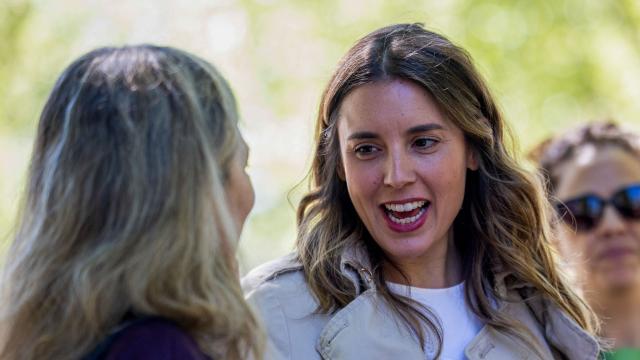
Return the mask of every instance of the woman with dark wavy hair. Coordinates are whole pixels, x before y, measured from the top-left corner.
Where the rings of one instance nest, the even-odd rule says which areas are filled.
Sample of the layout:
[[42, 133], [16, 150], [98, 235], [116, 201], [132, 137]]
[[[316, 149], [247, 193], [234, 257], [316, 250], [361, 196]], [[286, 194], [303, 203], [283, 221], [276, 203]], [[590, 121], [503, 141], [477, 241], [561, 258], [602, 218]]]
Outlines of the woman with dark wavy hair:
[[173, 48], [146, 45], [96, 49], [75, 61], [60, 76], [42, 112], [33, 151], [24, 206], [17, 235], [7, 254], [2, 289], [0, 320], [0, 358], [6, 359], [245, 359], [250, 353], [259, 358], [262, 340], [256, 320], [242, 296], [234, 254], [238, 235], [254, 200], [253, 190], [245, 169], [248, 149], [238, 130], [236, 107], [230, 88], [213, 66], [190, 54]]
[[609, 121], [589, 123], [543, 141], [531, 154], [548, 180], [548, 189], [555, 202], [558, 213], [562, 220], [558, 226], [561, 235], [557, 244], [576, 285], [582, 292], [585, 298], [602, 320], [602, 329], [600, 335], [611, 342], [613, 350], [605, 355], [605, 359], [640, 359], [640, 135]]
[[317, 121], [315, 154], [311, 170], [311, 189], [299, 205], [296, 253], [253, 270], [243, 281], [244, 291], [263, 317], [270, 338], [269, 356], [280, 359], [595, 359], [600, 348], [592, 336], [597, 326], [592, 313], [559, 273], [551, 247], [552, 234], [548, 224], [550, 210], [541, 183], [518, 164], [507, 146], [505, 123], [491, 95], [466, 52], [442, 36], [415, 24], [400, 24], [381, 28], [360, 39], [341, 60], [323, 95]]

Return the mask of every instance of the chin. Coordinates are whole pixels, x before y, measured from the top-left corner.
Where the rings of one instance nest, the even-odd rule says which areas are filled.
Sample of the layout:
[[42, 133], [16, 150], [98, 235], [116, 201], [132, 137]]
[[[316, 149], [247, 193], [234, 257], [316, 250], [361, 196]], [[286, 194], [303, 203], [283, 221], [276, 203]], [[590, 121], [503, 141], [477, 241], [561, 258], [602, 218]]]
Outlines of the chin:
[[385, 252], [395, 261], [405, 261], [414, 259], [418, 259], [424, 256], [424, 254], [428, 253], [430, 247], [426, 244], [412, 244], [408, 246], [388, 248]]
[[609, 272], [598, 277], [602, 285], [601, 288], [606, 290], [607, 293], [616, 294], [621, 294], [640, 289], [640, 269], [633, 268], [635, 269], [618, 269], [610, 271]]

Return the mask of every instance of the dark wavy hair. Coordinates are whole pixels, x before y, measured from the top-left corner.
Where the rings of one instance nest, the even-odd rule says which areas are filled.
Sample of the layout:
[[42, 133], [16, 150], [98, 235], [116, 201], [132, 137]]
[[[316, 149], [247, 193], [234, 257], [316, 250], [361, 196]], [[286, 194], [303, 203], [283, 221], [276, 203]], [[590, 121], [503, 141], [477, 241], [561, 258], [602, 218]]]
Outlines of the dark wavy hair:
[[582, 327], [593, 332], [596, 323], [590, 310], [568, 285], [558, 271], [550, 243], [551, 234], [547, 215], [550, 208], [539, 179], [526, 171], [514, 160], [513, 151], [507, 148], [505, 122], [485, 83], [475, 68], [468, 53], [443, 36], [425, 29], [419, 24], [399, 24], [378, 29], [359, 40], [341, 60], [323, 94], [317, 119], [315, 135], [315, 153], [310, 172], [312, 190], [301, 200], [297, 215], [299, 230], [296, 252], [304, 267], [308, 285], [319, 302], [320, 311], [330, 312], [345, 306], [358, 295], [351, 281], [342, 274], [340, 267], [341, 255], [346, 248], [365, 244], [373, 266], [372, 271], [380, 294], [423, 344], [425, 339], [424, 326], [437, 331], [437, 325], [408, 299], [391, 293], [387, 288], [380, 264], [386, 260], [355, 211], [348, 194], [346, 184], [337, 173], [341, 162], [337, 128], [338, 113], [342, 102], [350, 91], [365, 84], [392, 79], [405, 79], [419, 85], [431, 94], [447, 118], [462, 131], [469, 146], [477, 155], [480, 170], [468, 173], [464, 204], [453, 224], [455, 243], [462, 257], [467, 304], [482, 321], [528, 342], [527, 331], [512, 319], [492, 306], [492, 298], [500, 298], [494, 287], [498, 268], [511, 274], [506, 280], [508, 286], [525, 283], [557, 305]]

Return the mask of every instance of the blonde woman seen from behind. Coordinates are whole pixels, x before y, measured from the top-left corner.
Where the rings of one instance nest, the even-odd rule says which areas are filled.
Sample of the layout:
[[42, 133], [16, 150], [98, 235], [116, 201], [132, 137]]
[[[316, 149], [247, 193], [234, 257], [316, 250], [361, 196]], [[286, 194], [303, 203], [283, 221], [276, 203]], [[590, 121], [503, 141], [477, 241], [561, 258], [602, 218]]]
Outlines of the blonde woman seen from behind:
[[242, 297], [234, 254], [239, 231], [254, 202], [252, 185], [245, 171], [248, 150], [238, 130], [235, 102], [227, 83], [211, 65], [193, 55], [173, 48], [146, 45], [96, 49], [73, 62], [58, 79], [41, 115], [32, 156], [25, 199], [17, 234], [6, 256], [2, 292], [0, 358], [5, 359], [117, 359], [149, 358], [178, 359], [242, 359], [252, 354], [260, 358], [261, 342], [256, 320]]
[[248, 298], [263, 316], [269, 336], [268, 355], [278, 359], [559, 359], [583, 360], [596, 358], [599, 348], [593, 336], [596, 325], [593, 315], [558, 272], [550, 245], [552, 237], [547, 220], [548, 204], [537, 178], [523, 170], [506, 146], [505, 123], [493, 99], [467, 53], [444, 37], [417, 24], [398, 24], [379, 29], [360, 39], [341, 60], [323, 94], [316, 125], [315, 154], [311, 170], [311, 188], [298, 207], [298, 239], [295, 253], [255, 269], [242, 282]]

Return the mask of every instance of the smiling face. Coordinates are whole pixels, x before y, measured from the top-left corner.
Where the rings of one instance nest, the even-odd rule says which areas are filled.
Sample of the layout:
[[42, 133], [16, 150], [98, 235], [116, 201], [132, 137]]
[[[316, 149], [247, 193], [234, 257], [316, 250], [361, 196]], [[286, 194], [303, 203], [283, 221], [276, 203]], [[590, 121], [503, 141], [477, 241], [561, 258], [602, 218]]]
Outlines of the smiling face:
[[467, 147], [463, 132], [444, 117], [430, 94], [417, 84], [404, 80], [390, 80], [366, 84], [351, 91], [341, 104], [338, 122], [338, 131], [343, 168], [341, 175], [346, 182], [350, 198], [360, 218], [375, 241], [390, 259], [400, 265], [407, 263], [428, 265], [442, 260], [446, 256], [453, 222], [460, 209], [464, 198], [466, 172], [468, 168], [477, 169], [477, 163]]
[[[561, 229], [562, 237], [559, 246], [562, 253], [571, 263], [578, 276], [578, 280], [586, 287], [594, 291], [617, 292], [640, 287], [640, 221], [623, 218], [617, 210], [608, 204], [601, 219], [593, 229], [576, 233], [570, 226], [563, 225]], [[589, 144], [578, 148], [575, 156], [559, 166], [555, 173], [559, 175], [556, 195], [561, 201], [587, 194], [593, 194], [608, 200], [617, 190], [627, 185], [640, 183], [640, 160], [618, 146], [610, 145], [599, 147]]]

